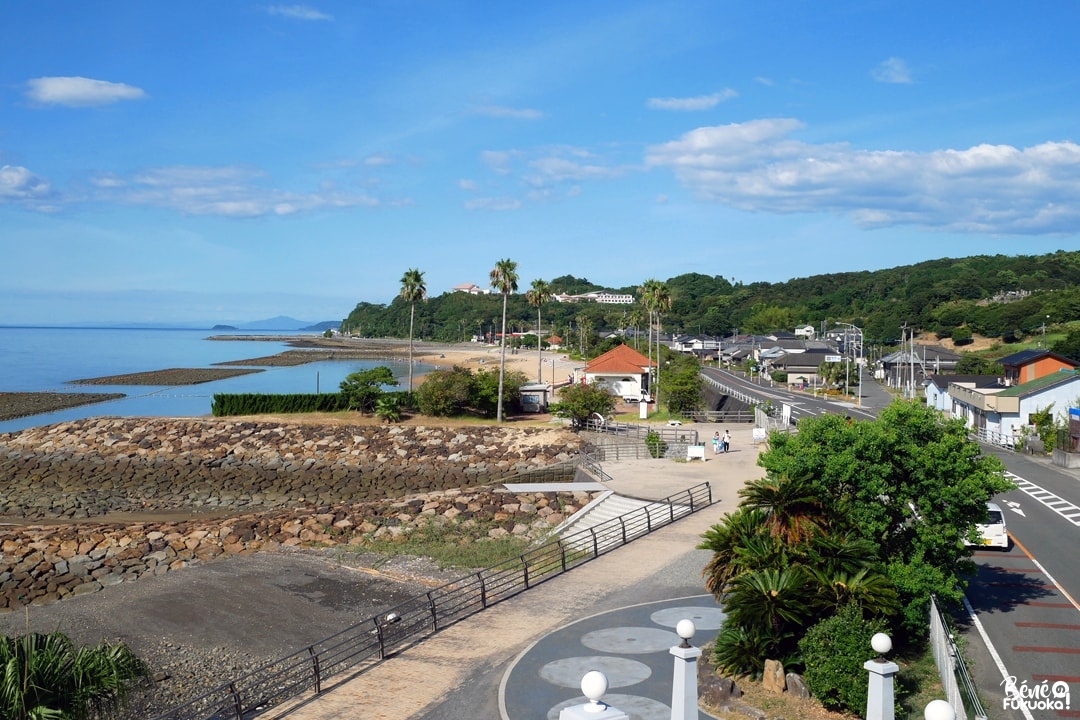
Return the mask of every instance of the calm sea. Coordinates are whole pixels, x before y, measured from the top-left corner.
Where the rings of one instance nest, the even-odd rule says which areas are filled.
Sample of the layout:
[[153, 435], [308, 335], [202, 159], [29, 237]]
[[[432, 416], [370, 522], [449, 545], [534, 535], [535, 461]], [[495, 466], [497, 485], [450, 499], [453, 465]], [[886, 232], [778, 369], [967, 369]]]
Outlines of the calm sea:
[[123, 399], [7, 421], [0, 423], [0, 433], [69, 420], [97, 416], [162, 416], [195, 417], [210, 414], [212, 396], [217, 393], [245, 393], [336, 392], [341, 381], [350, 373], [380, 365], [389, 365], [398, 378], [407, 377], [408, 364], [361, 360], [318, 362], [300, 366], [264, 368], [262, 372], [191, 386], [83, 386], [70, 384], [72, 380], [176, 368], [205, 368], [219, 362], [265, 357], [288, 349], [284, 337], [304, 334], [296, 332], [282, 333], [283, 341], [210, 341], [211, 335], [269, 335], [266, 331], [257, 332], [162, 329], [117, 329], [0, 327], [0, 391], [111, 392], [126, 393]]

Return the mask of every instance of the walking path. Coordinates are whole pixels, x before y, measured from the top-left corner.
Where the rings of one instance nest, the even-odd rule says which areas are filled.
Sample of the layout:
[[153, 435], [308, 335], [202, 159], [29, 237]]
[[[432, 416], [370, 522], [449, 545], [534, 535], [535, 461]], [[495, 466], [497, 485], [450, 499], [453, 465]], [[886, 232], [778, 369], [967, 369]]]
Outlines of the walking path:
[[705, 531], [738, 505], [738, 491], [745, 482], [762, 476], [750, 427], [702, 423], [693, 425], [706, 440], [716, 431], [732, 430], [732, 451], [715, 456], [709, 447], [705, 461], [633, 460], [604, 463], [604, 470], [613, 478], [606, 486], [622, 495], [658, 500], [706, 481], [711, 484], [715, 504], [448, 628], [355, 677], [340, 682], [319, 695], [279, 709], [267, 717], [306, 720], [362, 718], [366, 720], [431, 720], [467, 717], [522, 720], [558, 717], [558, 707], [582, 701], [579, 680], [595, 657], [603, 657], [601, 669], [613, 679], [612, 691], [621, 686], [617, 697], [609, 696], [607, 701], [623, 700], [632, 706], [619, 708], [643, 720], [663, 717], [670, 700], [671, 647], [679, 642], [673, 626], [685, 616], [695, 620], [699, 630], [693, 641], [697, 646], [717, 632], [720, 611], [705, 591], [701, 573], [710, 553], [695, 549]]

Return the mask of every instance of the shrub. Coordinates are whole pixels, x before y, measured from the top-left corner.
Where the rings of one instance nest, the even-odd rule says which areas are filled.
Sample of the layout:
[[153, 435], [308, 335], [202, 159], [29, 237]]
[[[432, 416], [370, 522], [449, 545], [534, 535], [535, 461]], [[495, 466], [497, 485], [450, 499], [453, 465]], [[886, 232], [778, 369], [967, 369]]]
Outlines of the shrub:
[[667, 449], [667, 444], [656, 431], [650, 430], [646, 436], [646, 443], [651, 457], [655, 458], [659, 458], [663, 457]]
[[885, 623], [880, 619], [866, 620], [857, 604], [849, 604], [840, 609], [837, 614], [810, 627], [799, 644], [805, 667], [805, 680], [810, 691], [826, 708], [843, 710], [862, 716], [866, 710], [868, 686], [868, 674], [862, 665], [875, 656], [870, 643], [873, 634], [884, 631]]

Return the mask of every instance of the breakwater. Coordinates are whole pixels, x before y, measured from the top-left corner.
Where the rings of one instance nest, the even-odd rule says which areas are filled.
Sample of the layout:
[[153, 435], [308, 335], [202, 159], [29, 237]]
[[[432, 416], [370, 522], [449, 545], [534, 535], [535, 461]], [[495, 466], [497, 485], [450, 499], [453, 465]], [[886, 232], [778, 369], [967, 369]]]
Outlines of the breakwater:
[[[309, 425], [218, 420], [88, 419], [0, 436], [0, 518], [19, 524], [0, 527], [0, 611], [53, 601], [226, 556], [292, 546], [363, 546], [368, 540], [403, 536], [428, 523], [483, 522], [491, 538], [509, 534], [538, 538], [593, 498], [590, 493], [512, 493], [490, 482], [572, 458], [585, 442], [569, 430], [545, 428]], [[182, 520], [151, 520], [154, 514], [185, 514]], [[106, 521], [121, 512], [125, 522]]]
[[0, 435], [0, 517], [85, 519], [110, 513], [187, 511], [245, 511], [303, 504], [331, 505], [340, 502], [399, 497], [407, 494], [476, 486], [571, 459], [586, 445], [580, 436], [560, 428], [508, 428], [504, 426], [336, 426], [225, 420], [138, 418], [100, 418], [75, 421]]

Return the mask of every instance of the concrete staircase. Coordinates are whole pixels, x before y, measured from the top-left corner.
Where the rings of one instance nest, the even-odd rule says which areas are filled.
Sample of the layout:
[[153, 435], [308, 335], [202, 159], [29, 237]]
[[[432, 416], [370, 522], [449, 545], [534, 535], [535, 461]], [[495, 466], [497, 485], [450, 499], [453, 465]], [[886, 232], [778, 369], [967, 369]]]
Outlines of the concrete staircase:
[[555, 528], [548, 537], [577, 537], [577, 543], [585, 547], [593, 544], [592, 535], [585, 532], [593, 528], [602, 546], [621, 538], [624, 532], [624, 525], [616, 520], [621, 517], [629, 528], [629, 534], [641, 534], [650, 524], [655, 527], [667, 522], [671, 515], [671, 508], [668, 504], [648, 501], [622, 496], [611, 491], [607, 491]]

